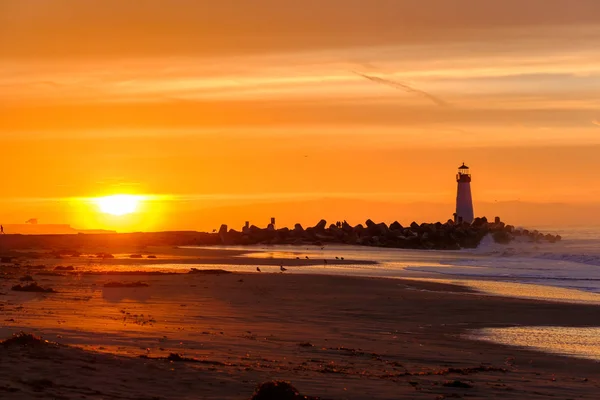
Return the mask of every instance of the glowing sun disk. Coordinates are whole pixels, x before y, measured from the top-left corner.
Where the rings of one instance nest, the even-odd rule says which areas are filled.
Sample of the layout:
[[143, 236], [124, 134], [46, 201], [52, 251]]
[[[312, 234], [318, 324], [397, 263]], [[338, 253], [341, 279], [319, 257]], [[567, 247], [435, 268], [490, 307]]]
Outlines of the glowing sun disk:
[[142, 198], [141, 196], [127, 195], [110, 195], [112, 196], [98, 197], [94, 201], [102, 213], [120, 216], [130, 214], [136, 211]]

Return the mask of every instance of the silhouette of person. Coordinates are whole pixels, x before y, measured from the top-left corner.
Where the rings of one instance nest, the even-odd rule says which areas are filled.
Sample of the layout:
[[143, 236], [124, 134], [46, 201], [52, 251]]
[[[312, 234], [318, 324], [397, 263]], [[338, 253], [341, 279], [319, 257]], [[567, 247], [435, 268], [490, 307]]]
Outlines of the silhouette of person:
[[3, 225], [0, 225], [0, 234], [4, 234], [4, 230]]

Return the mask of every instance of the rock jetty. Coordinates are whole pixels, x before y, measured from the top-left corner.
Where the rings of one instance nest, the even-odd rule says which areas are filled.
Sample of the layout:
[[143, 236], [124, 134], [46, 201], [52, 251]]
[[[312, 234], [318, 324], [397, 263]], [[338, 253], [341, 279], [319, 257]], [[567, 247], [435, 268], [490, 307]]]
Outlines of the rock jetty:
[[244, 227], [242, 231], [229, 229], [223, 224], [218, 232], [221, 243], [227, 245], [279, 244], [308, 245], [342, 244], [405, 249], [457, 250], [465, 248], [476, 248], [486, 235], [491, 235], [496, 243], [507, 244], [519, 237], [532, 242], [556, 242], [562, 239], [557, 235], [543, 234], [537, 231], [530, 231], [507, 225], [498, 218], [492, 223], [484, 218], [475, 218], [472, 223], [456, 223], [451, 220], [444, 223], [411, 223], [408, 227], [395, 222], [389, 225], [368, 220], [363, 224], [352, 226], [345, 221], [327, 225], [327, 221], [321, 220], [315, 226], [305, 228], [297, 223], [293, 229], [285, 228], [275, 229], [271, 226], [264, 228], [254, 226]]

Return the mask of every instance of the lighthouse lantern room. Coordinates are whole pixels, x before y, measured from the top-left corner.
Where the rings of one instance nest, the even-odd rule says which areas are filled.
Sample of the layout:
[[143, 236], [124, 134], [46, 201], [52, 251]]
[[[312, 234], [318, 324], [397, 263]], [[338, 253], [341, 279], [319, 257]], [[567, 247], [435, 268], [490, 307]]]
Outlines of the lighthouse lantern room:
[[457, 181], [459, 182], [463, 181], [466, 182], [470, 182], [471, 180], [470, 170], [468, 166], [467, 167], [464, 163], [458, 168]]

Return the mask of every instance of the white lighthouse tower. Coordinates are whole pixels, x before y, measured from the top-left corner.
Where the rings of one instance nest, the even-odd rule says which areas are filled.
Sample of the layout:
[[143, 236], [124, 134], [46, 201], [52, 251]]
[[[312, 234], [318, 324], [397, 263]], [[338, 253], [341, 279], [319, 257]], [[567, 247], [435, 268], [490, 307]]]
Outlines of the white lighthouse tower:
[[457, 222], [464, 221], [462, 222], [473, 223], [474, 215], [472, 199], [470, 183], [471, 183], [471, 175], [467, 166], [463, 163], [459, 168], [456, 178], [458, 183], [457, 193], [456, 208], [455, 221]]

